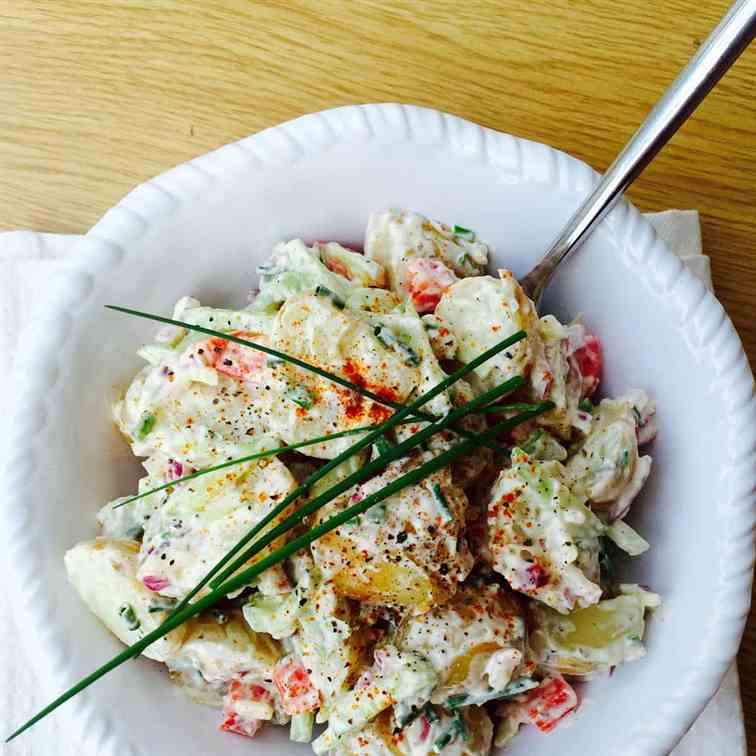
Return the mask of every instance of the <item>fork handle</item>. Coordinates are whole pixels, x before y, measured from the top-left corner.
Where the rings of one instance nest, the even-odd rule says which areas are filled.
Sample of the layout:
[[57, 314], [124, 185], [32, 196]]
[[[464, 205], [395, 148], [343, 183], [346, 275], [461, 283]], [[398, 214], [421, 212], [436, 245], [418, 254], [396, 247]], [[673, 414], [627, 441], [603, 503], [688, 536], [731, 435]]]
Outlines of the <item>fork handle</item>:
[[568, 222], [559, 236], [538, 263], [521, 281], [526, 292], [538, 304], [544, 289], [555, 269], [587, 236], [601, 219], [609, 212], [616, 201], [676, 132], [750, 43], [756, 34], [756, 0], [737, 0], [686, 66], [670, 86], [588, 196]]

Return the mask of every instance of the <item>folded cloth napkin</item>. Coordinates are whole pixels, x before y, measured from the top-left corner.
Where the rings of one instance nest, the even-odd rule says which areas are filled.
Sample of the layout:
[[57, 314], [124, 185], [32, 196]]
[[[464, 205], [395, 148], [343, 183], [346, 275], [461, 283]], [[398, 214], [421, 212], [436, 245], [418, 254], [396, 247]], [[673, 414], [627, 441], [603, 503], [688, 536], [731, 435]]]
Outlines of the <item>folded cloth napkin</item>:
[[[45, 289], [50, 273], [56, 265], [63, 265], [70, 250], [79, 237], [19, 231], [0, 234], [0, 353], [13, 356], [20, 330], [36, 316], [47, 300]], [[3, 681], [0, 694], [0, 736], [9, 733], [61, 691], [49, 691], [43, 673], [32, 664], [33, 650], [23, 647], [23, 628], [18, 625], [5, 594], [0, 597], [0, 677]], [[674, 756], [746, 756], [746, 745], [737, 671], [734, 663], [720, 689], [674, 752]], [[700, 227], [698, 212], [673, 210], [646, 216], [669, 246], [707, 286], [711, 287], [709, 259], [702, 254]], [[71, 741], [66, 728], [67, 714], [65, 708], [41, 722], [34, 729], [2, 749], [9, 756], [82, 756], [81, 745]], [[0, 401], [9, 395], [5, 388], [8, 377], [0, 370]], [[0, 419], [7, 416], [0, 406]]]

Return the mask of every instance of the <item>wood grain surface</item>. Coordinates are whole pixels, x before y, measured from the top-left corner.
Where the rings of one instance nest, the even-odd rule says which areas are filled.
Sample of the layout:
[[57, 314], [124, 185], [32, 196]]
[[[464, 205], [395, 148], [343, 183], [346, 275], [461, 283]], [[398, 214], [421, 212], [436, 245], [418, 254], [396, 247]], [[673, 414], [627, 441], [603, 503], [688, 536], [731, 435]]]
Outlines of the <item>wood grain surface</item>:
[[[0, 0], [0, 227], [82, 233], [133, 186], [171, 166], [223, 144], [301, 114], [342, 104], [377, 101], [400, 101], [436, 107], [497, 129], [552, 144], [603, 170], [728, 6], [726, 0], [457, 0], [226, 0], [219, 2], [192, 0]], [[630, 191], [630, 198], [643, 210], [696, 207], [701, 213], [705, 251], [711, 256], [716, 289], [741, 334], [752, 362], [756, 356], [755, 285], [756, 281], [756, 48], [750, 49]], [[740, 656], [744, 704], [752, 754], [756, 754], [756, 617], [751, 618]]]

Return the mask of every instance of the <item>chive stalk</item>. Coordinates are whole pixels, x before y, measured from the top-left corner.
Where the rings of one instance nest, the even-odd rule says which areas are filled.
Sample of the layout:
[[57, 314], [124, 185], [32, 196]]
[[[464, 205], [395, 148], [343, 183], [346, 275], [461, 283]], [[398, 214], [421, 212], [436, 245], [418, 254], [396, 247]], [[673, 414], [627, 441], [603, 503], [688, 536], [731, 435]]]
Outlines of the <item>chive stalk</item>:
[[[211, 607], [229, 593], [245, 586], [253, 579], [269, 568], [287, 559], [316, 540], [372, 506], [405, 487], [421, 480], [432, 472], [449, 464], [461, 455], [467, 454], [476, 448], [476, 444], [470, 440], [459, 443], [415, 470], [408, 472], [384, 488], [334, 516], [291, 541], [230, 579], [223, 585], [171, 615], [158, 627], [125, 649], [96, 670], [85, 677], [50, 703], [10, 735], [5, 742], [10, 742], [63, 704], [111, 671], [142, 653], [149, 646], [192, 617]], [[497, 424], [480, 435], [491, 438], [554, 407], [552, 403], [545, 403], [536, 408]]]

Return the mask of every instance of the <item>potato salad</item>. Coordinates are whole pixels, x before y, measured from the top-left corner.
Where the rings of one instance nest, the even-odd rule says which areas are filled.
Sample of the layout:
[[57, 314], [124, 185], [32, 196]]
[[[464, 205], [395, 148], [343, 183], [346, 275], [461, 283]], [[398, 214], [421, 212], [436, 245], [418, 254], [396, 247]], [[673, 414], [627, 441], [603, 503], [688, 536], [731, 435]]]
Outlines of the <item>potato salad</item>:
[[[244, 309], [215, 308], [187, 295], [176, 303], [172, 319], [184, 325], [163, 326], [138, 353], [145, 363], [112, 409], [115, 423], [145, 470], [137, 489], [99, 509], [97, 536], [70, 549], [64, 557], [69, 580], [83, 601], [115, 637], [130, 645], [157, 628], [223, 556], [268, 515], [267, 532], [288, 515], [441, 418], [519, 375], [524, 379], [514, 393], [474, 411], [340, 492], [291, 530], [279, 533], [242, 568], [437, 458], [462, 438], [473, 438], [537, 402], [548, 401], [550, 409], [420, 478], [292, 554], [148, 647], [143, 655], [166, 666], [169, 677], [193, 702], [218, 709], [220, 729], [250, 739], [264, 726], [286, 726], [293, 741], [310, 744], [315, 754], [482, 756], [507, 745], [525, 725], [548, 733], [578, 708], [581, 682], [643, 657], [646, 622], [661, 598], [644, 587], [617, 581], [616, 563], [642, 555], [650, 545], [624, 520], [652, 470], [645, 448], [655, 437], [655, 402], [640, 388], [599, 400], [602, 364], [599, 328], [540, 315], [509, 270], [489, 270], [490, 247], [469, 228], [434, 221], [412, 212], [386, 211], [371, 215], [361, 252], [336, 242], [285, 241], [275, 246]], [[522, 330], [527, 336], [476, 367], [376, 441], [334, 464], [287, 508], [278, 506], [305, 480], [422, 394], [488, 349]], [[293, 359], [279, 359], [229, 337], [252, 341]], [[338, 383], [302, 363], [345, 379]], [[212, 337], [186, 326], [200, 326], [218, 333]]]

